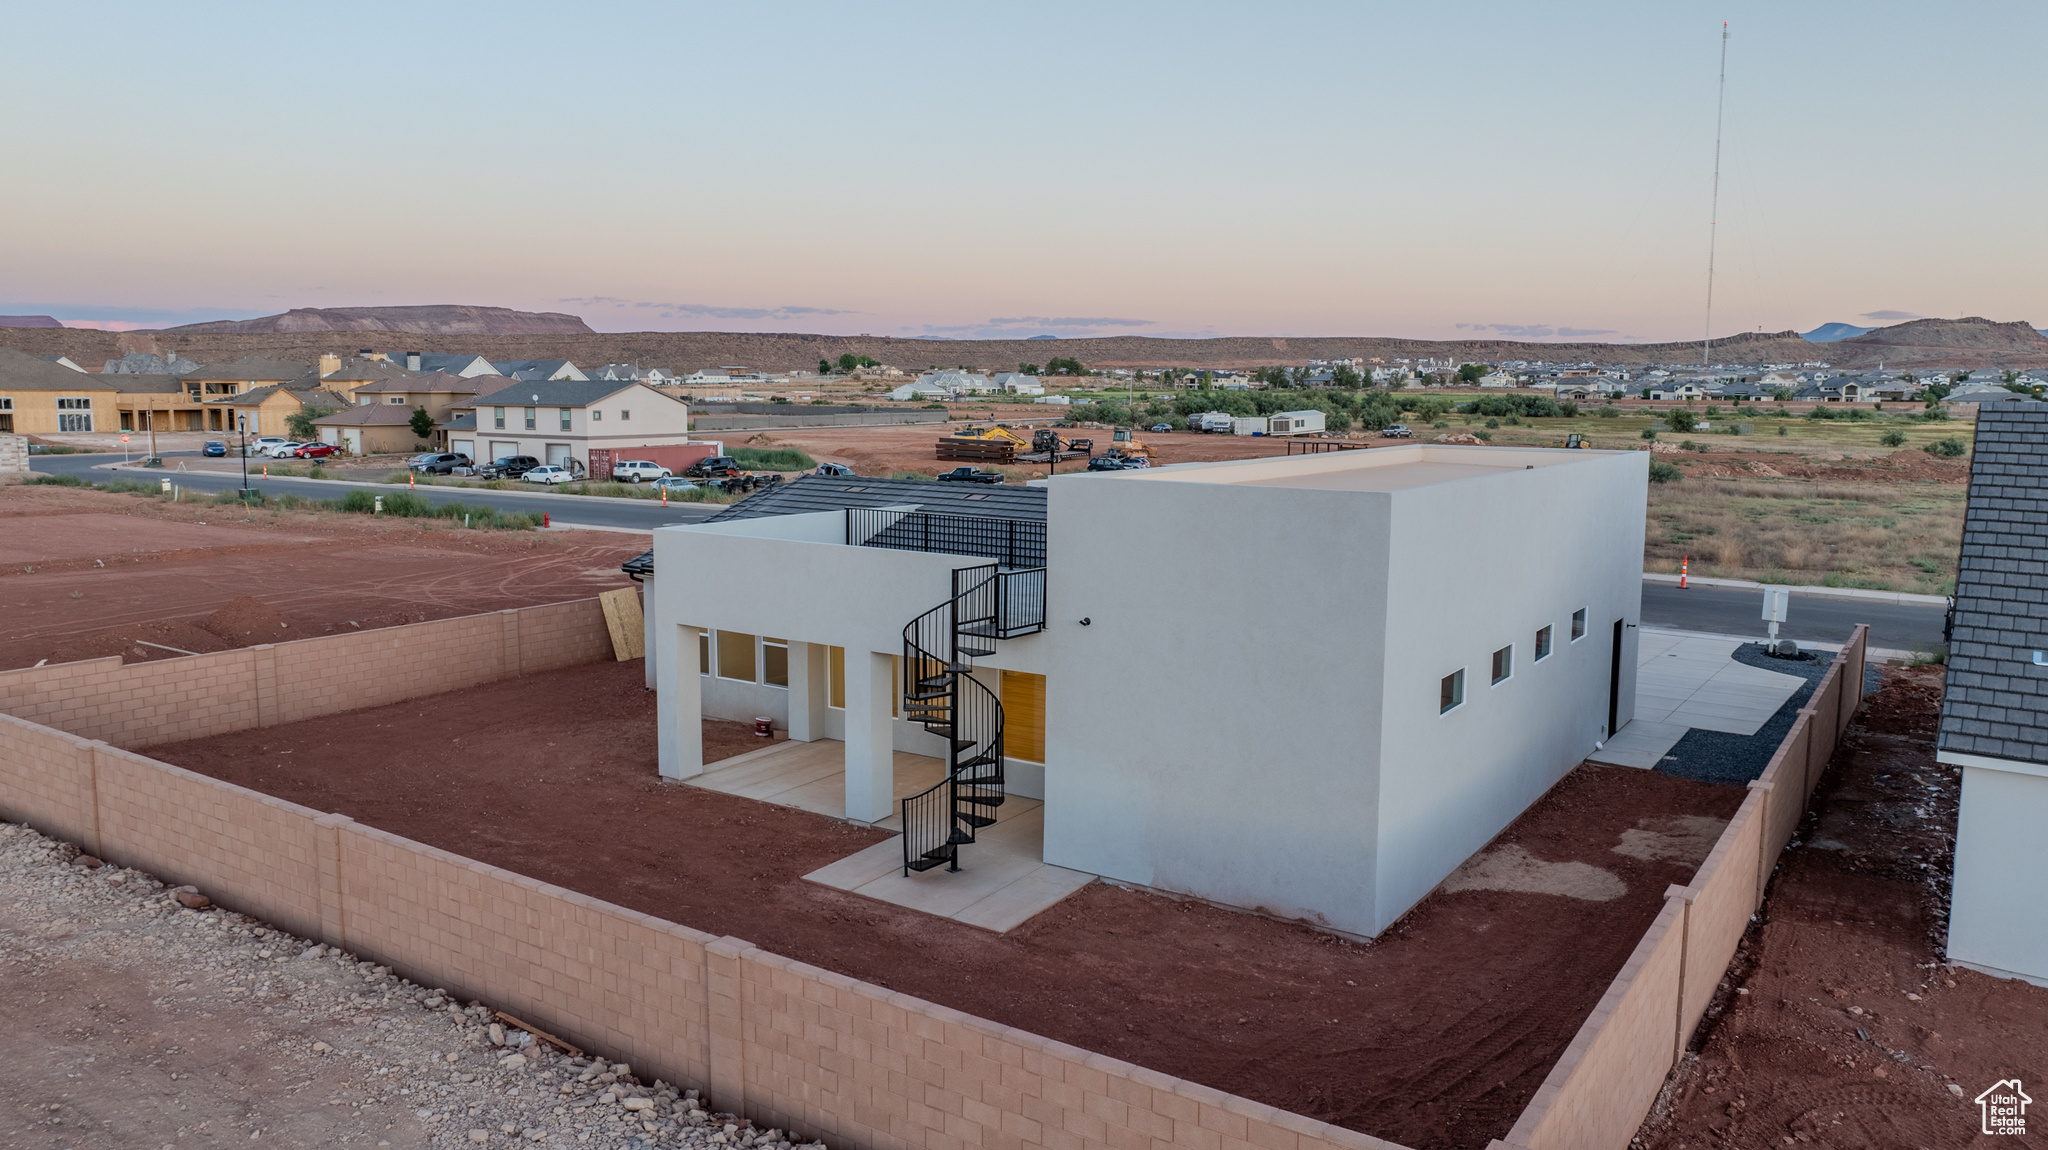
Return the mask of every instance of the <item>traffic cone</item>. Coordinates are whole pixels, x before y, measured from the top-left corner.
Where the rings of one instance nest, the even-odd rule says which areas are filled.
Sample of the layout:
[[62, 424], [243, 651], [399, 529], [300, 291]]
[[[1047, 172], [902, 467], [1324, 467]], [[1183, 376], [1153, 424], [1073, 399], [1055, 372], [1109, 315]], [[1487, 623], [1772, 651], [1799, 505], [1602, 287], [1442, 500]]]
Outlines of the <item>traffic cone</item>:
[[661, 506], [665, 509], [668, 505], [668, 489], [664, 486], [661, 491]]
[[1687, 556], [1682, 556], [1679, 586], [1680, 589], [1688, 589], [1688, 581], [1689, 555]]
[[408, 486], [409, 490], [416, 490], [415, 481], [416, 473], [409, 470], [408, 475]]

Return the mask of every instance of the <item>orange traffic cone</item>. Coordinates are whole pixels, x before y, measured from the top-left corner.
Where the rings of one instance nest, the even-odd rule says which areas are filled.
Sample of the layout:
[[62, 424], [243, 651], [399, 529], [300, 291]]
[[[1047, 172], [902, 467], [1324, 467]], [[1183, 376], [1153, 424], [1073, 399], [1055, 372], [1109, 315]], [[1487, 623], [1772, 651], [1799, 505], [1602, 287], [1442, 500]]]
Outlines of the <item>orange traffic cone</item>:
[[1682, 557], [1681, 563], [1680, 580], [1678, 585], [1680, 589], [1688, 589], [1688, 581], [1689, 555]]

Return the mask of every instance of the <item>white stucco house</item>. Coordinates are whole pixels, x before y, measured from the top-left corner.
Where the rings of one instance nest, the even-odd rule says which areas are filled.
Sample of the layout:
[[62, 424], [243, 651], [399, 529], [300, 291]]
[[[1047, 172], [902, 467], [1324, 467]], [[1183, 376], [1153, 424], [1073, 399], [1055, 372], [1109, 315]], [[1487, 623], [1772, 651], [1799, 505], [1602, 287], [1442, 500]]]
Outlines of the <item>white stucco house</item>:
[[2048, 916], [2041, 912], [2039, 893], [2048, 880], [2048, 644], [2048, 489], [2041, 484], [2048, 467], [2048, 404], [2030, 403], [1980, 407], [1956, 584], [1950, 652], [1936, 759], [1962, 772], [1947, 950], [1950, 961], [1987, 973], [2048, 986]]
[[[659, 772], [683, 780], [704, 772], [700, 718], [774, 716], [796, 741], [840, 741], [846, 818], [870, 824], [900, 816], [905, 878], [942, 884], [974, 869], [974, 834], [1007, 794], [1042, 800], [1044, 864], [1300, 920], [1355, 937], [1378, 935], [1632, 717], [1648, 454], [1407, 444], [1361, 451], [1056, 476], [1024, 487], [811, 477], [740, 502], [710, 521], [656, 530], [653, 549], [627, 568], [646, 580], [649, 674], [659, 693]], [[899, 803], [893, 790], [898, 750], [945, 761], [939, 785]], [[744, 580], [694, 578], [701, 571], [746, 571]]]
[[474, 458], [481, 461], [526, 454], [550, 464], [588, 468], [591, 448], [615, 449], [690, 443], [688, 403], [641, 381], [558, 380], [515, 381], [450, 407], [451, 416], [474, 415], [474, 425], [464, 423], [462, 430], [473, 434]]

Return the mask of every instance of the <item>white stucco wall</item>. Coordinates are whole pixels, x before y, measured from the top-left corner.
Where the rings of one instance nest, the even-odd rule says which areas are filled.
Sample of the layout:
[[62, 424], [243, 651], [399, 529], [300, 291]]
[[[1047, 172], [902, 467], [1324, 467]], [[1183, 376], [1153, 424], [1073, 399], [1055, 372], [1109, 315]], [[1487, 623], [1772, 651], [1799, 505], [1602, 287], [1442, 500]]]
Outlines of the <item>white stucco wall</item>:
[[[1398, 918], [1580, 762], [1606, 734], [1614, 621], [1624, 620], [1619, 717], [1623, 727], [1633, 715], [1648, 452], [1592, 455], [1572, 462], [1394, 492], [1386, 624], [1387, 700], [1382, 726], [1375, 934]], [[1440, 679], [1464, 668], [1464, 704], [1440, 714]], [[1498, 686], [1491, 683], [1492, 653], [1512, 644], [1512, 675]], [[1553, 653], [1539, 663], [1533, 659], [1536, 631], [1552, 626]], [[1587, 608], [1587, 635], [1570, 640], [1571, 615]]]
[[2048, 784], [2048, 765], [1989, 760], [1976, 756], [1952, 756], [1944, 751], [1942, 761], [1997, 765], [1964, 765], [1956, 846], [1948, 951], [1951, 960], [1999, 976], [2021, 978], [2048, 987], [2048, 916], [2040, 912], [2040, 892], [2048, 887]]

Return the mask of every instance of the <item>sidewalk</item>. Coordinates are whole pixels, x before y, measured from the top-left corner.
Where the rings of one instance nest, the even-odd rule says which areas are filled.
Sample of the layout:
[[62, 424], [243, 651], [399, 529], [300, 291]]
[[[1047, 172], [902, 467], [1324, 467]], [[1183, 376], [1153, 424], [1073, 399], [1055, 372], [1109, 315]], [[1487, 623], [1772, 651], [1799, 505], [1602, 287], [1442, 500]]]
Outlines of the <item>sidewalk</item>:
[[[395, 490], [432, 490], [480, 496], [509, 495], [558, 499], [582, 503], [599, 502], [642, 507], [661, 507], [660, 497], [641, 498], [582, 495], [538, 489], [496, 489], [481, 487], [463, 487], [447, 484], [420, 484], [416, 489], [405, 483], [385, 483], [379, 480], [318, 479], [297, 475], [263, 476], [260, 465], [251, 465], [248, 478], [252, 484], [267, 478], [302, 483], [330, 484], [342, 488], [377, 487]], [[216, 470], [211, 468], [175, 467], [145, 468], [135, 464], [124, 464], [117, 462], [93, 465], [95, 470], [136, 471], [153, 477], [170, 478], [183, 474], [241, 479], [243, 474], [239, 467], [232, 470]], [[681, 506], [695, 501], [674, 500], [669, 506]]]
[[[1877, 601], [1903, 605], [1947, 606], [1947, 596], [1834, 587], [1767, 584], [1751, 581], [1702, 577], [1690, 577], [1688, 583], [1702, 586], [1762, 590], [1767, 586], [1776, 587], [1782, 586], [1794, 594], [1830, 598]], [[1643, 582], [1677, 585], [1680, 576], [1660, 573], [1644, 573]]]

